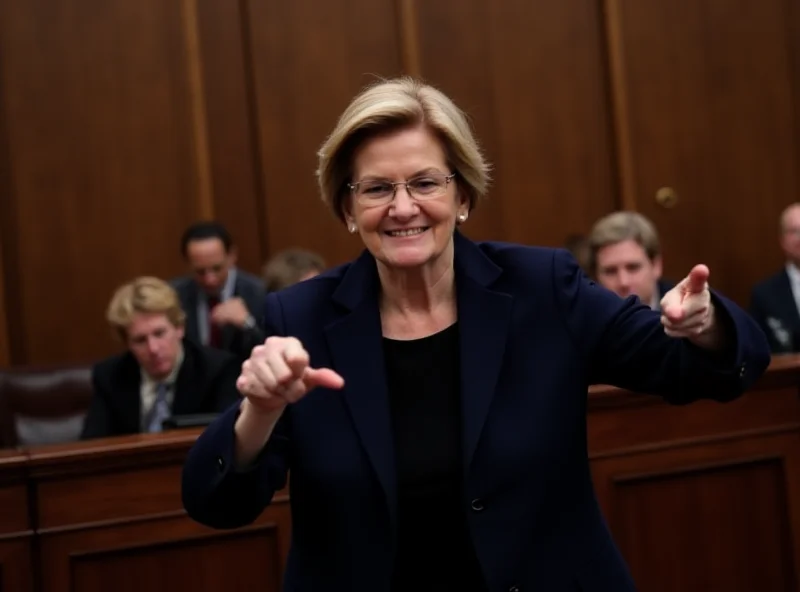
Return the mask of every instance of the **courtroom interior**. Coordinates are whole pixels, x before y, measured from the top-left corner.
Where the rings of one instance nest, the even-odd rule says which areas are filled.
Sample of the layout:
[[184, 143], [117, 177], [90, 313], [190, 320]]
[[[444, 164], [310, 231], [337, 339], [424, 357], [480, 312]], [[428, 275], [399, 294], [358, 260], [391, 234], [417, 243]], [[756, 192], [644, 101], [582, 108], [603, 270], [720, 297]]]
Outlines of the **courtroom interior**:
[[[800, 590], [800, 0], [216, 0], [0, 0], [0, 590], [14, 592], [281, 591], [292, 544], [291, 480], [251, 524], [232, 529], [212, 529], [186, 515], [180, 482], [188, 453], [207, 426], [243, 400], [239, 376], [252, 353], [275, 331], [265, 304], [273, 297], [365, 255], [361, 236], [322, 204], [317, 170], [321, 147], [355, 94], [376, 81], [407, 75], [437, 87], [464, 110], [492, 169], [488, 196], [457, 221], [457, 233], [469, 239], [562, 249], [591, 284], [657, 311], [696, 264], [708, 266], [710, 286], [743, 310], [760, 329], [772, 355], [768, 368], [745, 393], [730, 401], [705, 400], [684, 404], [616, 385], [591, 384], [579, 405], [586, 414], [584, 443], [597, 503], [640, 592], [787, 592]], [[465, 513], [492, 512], [474, 501]], [[522, 585], [504, 585], [496, 590], [530, 592]]]

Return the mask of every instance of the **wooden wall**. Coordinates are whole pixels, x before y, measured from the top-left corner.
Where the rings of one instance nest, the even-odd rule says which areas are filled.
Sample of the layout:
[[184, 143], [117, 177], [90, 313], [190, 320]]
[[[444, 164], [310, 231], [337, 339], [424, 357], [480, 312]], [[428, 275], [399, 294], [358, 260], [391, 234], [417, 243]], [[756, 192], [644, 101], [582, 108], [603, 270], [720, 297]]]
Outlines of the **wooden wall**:
[[[678, 280], [696, 261], [710, 264], [713, 284], [745, 304], [752, 283], [778, 266], [777, 218], [781, 209], [800, 195], [800, 0], [436, 0], [137, 0], [0, 0], [0, 365], [83, 361], [108, 354], [115, 347], [102, 317], [113, 287], [137, 274], [174, 275], [182, 271], [177, 242], [184, 226], [199, 217], [215, 217], [231, 227], [240, 246], [242, 267], [256, 271], [270, 253], [298, 244], [321, 251], [332, 264], [351, 258], [361, 248], [320, 205], [314, 180], [315, 151], [352, 95], [375, 78], [407, 73], [421, 76], [448, 92], [471, 116], [496, 172], [491, 198], [464, 229], [470, 236], [558, 246], [569, 233], [586, 231], [598, 216], [621, 207], [637, 209], [654, 219], [663, 236], [667, 274]], [[678, 203], [655, 199], [673, 189]]]

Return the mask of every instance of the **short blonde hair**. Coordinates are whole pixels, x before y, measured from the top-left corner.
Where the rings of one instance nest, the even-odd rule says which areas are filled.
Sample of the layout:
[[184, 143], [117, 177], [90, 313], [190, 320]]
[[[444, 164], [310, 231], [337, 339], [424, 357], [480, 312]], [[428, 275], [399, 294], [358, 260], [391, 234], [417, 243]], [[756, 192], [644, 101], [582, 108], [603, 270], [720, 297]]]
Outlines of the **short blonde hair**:
[[123, 341], [127, 338], [127, 328], [137, 313], [153, 314], [164, 313], [171, 324], [176, 327], [182, 327], [185, 322], [185, 314], [181, 307], [177, 292], [166, 282], [158, 278], [149, 276], [141, 276], [118, 288], [112, 297], [107, 309], [106, 318], [112, 328]]
[[277, 291], [294, 284], [300, 281], [302, 277], [312, 272], [322, 272], [325, 268], [325, 261], [319, 254], [303, 249], [294, 248], [281, 251], [270, 259], [265, 265], [263, 271], [263, 278], [267, 292]]
[[660, 255], [660, 245], [657, 232], [652, 222], [639, 213], [630, 211], [618, 211], [603, 217], [595, 223], [588, 237], [589, 245], [589, 264], [592, 274], [596, 271], [598, 251], [602, 248], [628, 240], [633, 240], [642, 247], [648, 257], [652, 261]]
[[443, 145], [448, 163], [457, 174], [458, 182], [468, 201], [471, 211], [485, 195], [489, 187], [491, 167], [484, 157], [466, 116], [450, 98], [436, 88], [409, 77], [381, 81], [369, 86], [356, 96], [340, 117], [337, 124], [318, 152], [319, 161], [317, 175], [322, 199], [340, 220], [345, 221], [344, 202], [349, 191], [347, 184], [352, 180], [354, 152], [364, 141], [379, 134], [423, 124], [438, 136]]

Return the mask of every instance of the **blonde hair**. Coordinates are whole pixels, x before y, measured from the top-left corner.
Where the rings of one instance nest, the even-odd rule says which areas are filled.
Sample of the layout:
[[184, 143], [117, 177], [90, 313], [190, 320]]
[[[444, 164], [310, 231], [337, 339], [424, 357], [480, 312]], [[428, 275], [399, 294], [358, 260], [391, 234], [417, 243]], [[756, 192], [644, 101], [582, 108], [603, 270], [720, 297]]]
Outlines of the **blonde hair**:
[[409, 77], [381, 81], [369, 86], [356, 96], [340, 117], [336, 126], [319, 150], [317, 176], [322, 199], [340, 220], [345, 221], [344, 202], [349, 191], [347, 184], [352, 180], [353, 158], [356, 149], [368, 138], [387, 132], [423, 124], [438, 136], [443, 145], [449, 166], [456, 172], [460, 189], [465, 193], [471, 211], [485, 195], [489, 185], [491, 167], [484, 157], [465, 114], [442, 91]]
[[642, 247], [648, 257], [652, 261], [660, 255], [660, 245], [657, 232], [653, 224], [645, 217], [637, 212], [627, 211], [618, 211], [604, 217], [595, 223], [588, 237], [589, 247], [589, 265], [592, 272], [596, 271], [598, 251], [602, 248], [628, 240], [633, 240]]
[[302, 277], [311, 272], [322, 272], [325, 268], [325, 261], [319, 254], [310, 251], [301, 249], [287, 249], [273, 256], [265, 265], [263, 271], [263, 277], [267, 292], [277, 291], [296, 283], [300, 281]]
[[185, 314], [181, 307], [177, 292], [166, 282], [156, 277], [142, 276], [118, 288], [113, 295], [107, 308], [106, 319], [121, 339], [125, 340], [127, 336], [127, 328], [137, 313], [154, 314], [163, 313], [174, 327], [184, 326]]

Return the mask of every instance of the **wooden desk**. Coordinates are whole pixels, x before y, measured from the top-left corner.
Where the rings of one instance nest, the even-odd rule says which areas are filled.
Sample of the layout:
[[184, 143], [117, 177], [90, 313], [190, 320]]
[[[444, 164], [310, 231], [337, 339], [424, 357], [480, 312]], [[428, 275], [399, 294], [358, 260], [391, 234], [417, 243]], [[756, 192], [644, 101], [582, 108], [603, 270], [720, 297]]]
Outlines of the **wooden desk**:
[[[660, 399], [605, 387], [592, 388], [588, 398], [588, 446], [598, 498], [616, 538], [642, 592], [689, 592], [713, 590], [736, 592], [797, 590], [800, 553], [800, 356], [776, 358], [769, 372], [753, 390], [732, 404], [704, 402], [678, 407], [665, 405]], [[185, 455], [199, 432], [178, 431], [0, 453], [0, 589], [19, 592], [174, 592], [178, 590], [239, 592], [278, 591], [290, 541], [290, 516], [287, 496], [283, 493], [252, 527], [230, 531], [212, 531], [190, 521], [183, 512], [180, 497], [180, 472]]]
[[604, 514], [642, 592], [688, 592], [712, 590], [751, 592], [795, 591], [800, 577], [800, 400], [800, 356], [776, 357], [764, 378], [742, 398], [727, 404], [704, 401], [685, 406], [668, 406], [659, 399], [605, 387], [592, 388], [589, 395], [588, 438], [594, 483]]
[[234, 531], [214, 531], [198, 525], [185, 516], [180, 499], [180, 472], [186, 454], [199, 432], [184, 431], [154, 435], [142, 435], [36, 449], [29, 451], [28, 470], [36, 511], [36, 534], [38, 542], [41, 588], [42, 592], [173, 592], [177, 590], [241, 592], [278, 590], [290, 537], [288, 498], [281, 494], [254, 526]]
[[12, 451], [0, 451], [0, 590], [28, 592], [33, 590], [34, 581], [32, 560], [34, 547], [31, 509], [28, 500], [28, 494], [25, 476], [27, 457], [24, 452]]

